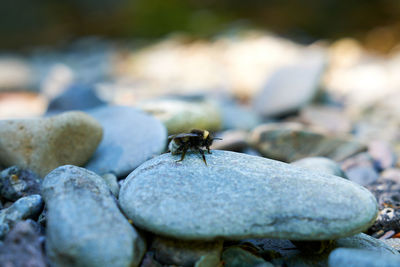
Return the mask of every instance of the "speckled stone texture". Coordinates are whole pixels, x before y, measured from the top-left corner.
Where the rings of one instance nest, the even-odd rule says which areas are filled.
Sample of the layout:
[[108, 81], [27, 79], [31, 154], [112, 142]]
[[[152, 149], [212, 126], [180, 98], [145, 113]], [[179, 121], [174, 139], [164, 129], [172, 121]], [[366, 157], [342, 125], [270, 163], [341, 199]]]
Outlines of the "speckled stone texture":
[[393, 255], [374, 251], [357, 249], [347, 248], [339, 248], [330, 253], [328, 262], [330, 267], [344, 266], [349, 267], [358, 267], [362, 266], [369, 267], [396, 267], [400, 266], [400, 255]]
[[205, 165], [198, 154], [188, 154], [182, 162], [175, 162], [181, 157], [164, 154], [145, 163], [130, 174], [121, 189], [119, 197], [120, 206], [128, 217], [139, 227], [163, 235], [181, 239], [204, 240], [212, 240], [217, 238], [232, 239], [239, 239], [251, 237], [259, 237], [282, 238], [294, 240], [315, 240], [334, 239], [352, 235], [367, 229], [375, 220], [377, 213], [377, 202], [369, 191], [362, 187], [342, 178], [326, 174], [320, 174], [280, 162], [259, 157], [225, 151], [212, 151], [212, 155], [206, 154], [208, 166]]
[[124, 266], [138, 266], [145, 251], [145, 245], [144, 241], [133, 227], [121, 213], [103, 178], [88, 170], [74, 166], [66, 165], [56, 169], [46, 176], [43, 182], [43, 195], [45, 199], [47, 211], [46, 250], [52, 266], [83, 266], [88, 267], [111, 266], [115, 267]]
[[47, 118], [24, 119], [18, 120], [4, 120], [0, 121], [0, 164], [6, 166], [16, 165], [22, 168], [28, 168], [43, 177], [51, 171], [59, 166], [67, 164], [71, 164], [80, 166], [86, 163], [96, 149], [102, 138], [102, 127], [94, 118], [82, 112], [72, 111], [74, 112], [66, 112], [59, 115]]
[[161, 153], [166, 148], [167, 134], [165, 126], [158, 120], [152, 116], [141, 111], [130, 107], [114, 106], [102, 107], [87, 112], [100, 122], [104, 129], [104, 137], [97, 150], [86, 166], [86, 168], [99, 174], [112, 173], [119, 177], [127, 175], [138, 166], [153, 156]]

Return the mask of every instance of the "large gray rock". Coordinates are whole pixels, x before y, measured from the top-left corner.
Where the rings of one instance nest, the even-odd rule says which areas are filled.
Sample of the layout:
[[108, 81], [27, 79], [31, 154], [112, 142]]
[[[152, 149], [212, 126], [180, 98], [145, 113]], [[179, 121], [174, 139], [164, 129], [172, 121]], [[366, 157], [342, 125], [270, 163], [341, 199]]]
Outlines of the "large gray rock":
[[58, 168], [45, 177], [43, 184], [43, 194], [47, 207], [47, 238], [46, 245], [47, 253], [53, 266], [138, 266], [145, 251], [145, 243], [138, 233], [123, 216], [103, 179], [94, 173], [79, 167], [67, 165]]
[[344, 266], [349, 267], [396, 267], [400, 266], [400, 255], [392, 255], [384, 253], [383, 254], [378, 252], [367, 250], [347, 248], [339, 248], [330, 253], [328, 262], [330, 267]]
[[340, 138], [327, 135], [313, 129], [304, 127], [300, 124], [294, 123], [272, 123], [262, 125], [254, 129], [250, 137], [250, 144], [264, 156], [270, 158], [287, 162], [292, 162], [307, 157], [327, 157], [336, 161], [341, 161], [355, 154], [366, 150], [366, 146], [359, 142], [348, 138]]
[[63, 113], [54, 117], [16, 120], [4, 120], [0, 121], [0, 164], [7, 166], [17, 165], [22, 168], [28, 168], [43, 177], [53, 169], [65, 164], [84, 165], [96, 149], [102, 138], [102, 129], [100, 124], [90, 116], [82, 112], [76, 112]]
[[160, 121], [149, 115], [139, 110], [130, 107], [114, 106], [112, 107], [103, 107], [89, 111], [89, 114], [96, 118], [102, 124], [104, 131], [104, 137], [97, 150], [86, 166], [86, 168], [100, 174], [113, 173], [117, 176], [122, 176], [126, 175], [138, 166], [153, 156], [161, 153], [166, 148], [167, 131]]
[[43, 201], [41, 195], [32, 195], [25, 197], [21, 198], [11, 205], [10, 207], [0, 210], [0, 240], [10, 231], [12, 227], [20, 221], [26, 219], [30, 218], [34, 218], [38, 216], [43, 207]]
[[164, 154], [145, 163], [130, 174], [122, 186], [119, 197], [120, 206], [128, 217], [138, 226], [152, 232], [181, 239], [210, 240], [217, 238], [236, 239], [252, 237], [261, 237], [282, 238], [296, 240], [315, 240], [334, 239], [358, 233], [368, 228], [377, 216], [377, 204], [373, 195], [366, 189], [347, 180], [331, 175], [315, 173], [280, 162], [263, 158], [227, 151], [213, 151], [211, 155], [206, 155], [208, 166], [204, 164], [200, 156], [196, 154], [188, 154], [182, 162], [175, 162], [181, 157]]
[[295, 111], [306, 105], [312, 100], [318, 89], [320, 80], [326, 63], [326, 55], [322, 53], [305, 53], [304, 57], [295, 64], [279, 68], [269, 79], [262, 90], [254, 98], [254, 107], [261, 115], [268, 116], [273, 116], [285, 114]]

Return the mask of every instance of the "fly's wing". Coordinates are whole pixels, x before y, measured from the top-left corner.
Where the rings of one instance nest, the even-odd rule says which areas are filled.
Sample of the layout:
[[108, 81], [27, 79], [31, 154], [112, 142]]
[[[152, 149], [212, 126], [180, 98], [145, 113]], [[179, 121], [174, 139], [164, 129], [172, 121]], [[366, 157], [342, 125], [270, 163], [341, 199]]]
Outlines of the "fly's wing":
[[191, 137], [195, 137], [199, 136], [197, 134], [189, 133], [179, 133], [181, 134], [176, 134], [168, 136], [168, 143], [169, 143], [174, 139], [180, 140]]
[[182, 133], [180, 134], [172, 135], [168, 137], [169, 140], [171, 136], [172, 138], [170, 139], [181, 139], [187, 137], [195, 137], [199, 136], [197, 134], [189, 133]]

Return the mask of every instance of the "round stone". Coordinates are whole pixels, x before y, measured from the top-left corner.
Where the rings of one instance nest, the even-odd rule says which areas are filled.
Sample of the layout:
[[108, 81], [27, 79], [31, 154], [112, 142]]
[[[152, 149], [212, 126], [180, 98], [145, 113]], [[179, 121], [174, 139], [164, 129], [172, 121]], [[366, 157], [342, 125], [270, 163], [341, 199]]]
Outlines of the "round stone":
[[30, 169], [42, 177], [59, 166], [67, 164], [82, 165], [86, 163], [96, 149], [102, 138], [102, 127], [94, 118], [82, 112], [73, 111], [75, 112], [66, 112], [59, 115], [47, 118], [42, 118], [15, 120], [6, 120], [0, 121], [0, 164], [7, 166], [17, 165], [18, 167]]
[[283, 238], [293, 240], [314, 240], [335, 239], [356, 234], [368, 228], [377, 216], [377, 204], [373, 195], [366, 189], [348, 180], [327, 174], [313, 172], [284, 163], [259, 157], [225, 151], [212, 151], [212, 154], [206, 154], [207, 167], [198, 154], [189, 153], [182, 162], [177, 162], [181, 155], [163, 154], [143, 164], [129, 175], [122, 186], [119, 197], [120, 205], [126, 215], [139, 227], [161, 235], [190, 240], [212, 240], [217, 238], [238, 239], [258, 237]]

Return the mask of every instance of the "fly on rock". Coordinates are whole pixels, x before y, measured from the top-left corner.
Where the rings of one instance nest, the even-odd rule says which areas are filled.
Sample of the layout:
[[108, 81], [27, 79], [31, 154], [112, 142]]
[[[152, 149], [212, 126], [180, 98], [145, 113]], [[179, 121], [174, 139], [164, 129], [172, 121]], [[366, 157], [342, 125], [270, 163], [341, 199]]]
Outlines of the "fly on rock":
[[188, 133], [184, 133], [168, 136], [169, 144], [168, 148], [172, 155], [182, 154], [181, 159], [176, 162], [183, 161], [186, 153], [189, 149], [200, 153], [205, 164], [207, 165], [205, 156], [205, 152], [202, 148], [206, 148], [208, 153], [211, 154], [210, 150], [210, 146], [211, 146], [214, 140], [223, 140], [220, 138], [216, 138], [211, 135], [207, 130], [203, 130], [193, 129]]

